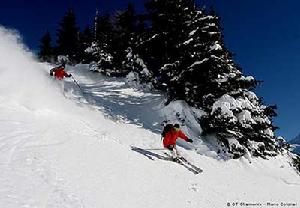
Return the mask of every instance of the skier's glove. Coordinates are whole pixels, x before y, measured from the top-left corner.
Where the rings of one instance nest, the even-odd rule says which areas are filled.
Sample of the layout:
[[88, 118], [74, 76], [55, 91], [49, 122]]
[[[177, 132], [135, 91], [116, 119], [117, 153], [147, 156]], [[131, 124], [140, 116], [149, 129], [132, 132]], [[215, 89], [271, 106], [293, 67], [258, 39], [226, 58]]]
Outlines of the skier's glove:
[[66, 77], [72, 77], [72, 74], [70, 74]]
[[188, 141], [186, 142], [193, 143], [193, 140], [189, 139], [186, 140]]

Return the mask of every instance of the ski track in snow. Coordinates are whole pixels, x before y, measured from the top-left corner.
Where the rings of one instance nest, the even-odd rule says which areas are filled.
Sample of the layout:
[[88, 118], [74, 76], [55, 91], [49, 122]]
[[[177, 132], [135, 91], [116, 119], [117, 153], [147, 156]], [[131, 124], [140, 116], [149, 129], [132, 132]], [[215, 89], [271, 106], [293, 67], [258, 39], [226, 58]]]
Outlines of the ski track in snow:
[[[0, 207], [7, 208], [98, 208], [103, 207], [110, 208], [151, 208], [155, 207], [164, 208], [194, 208], [205, 207], [214, 208], [227, 207], [228, 202], [278, 203], [283, 202], [297, 203], [299, 208], [299, 176], [290, 165], [287, 155], [265, 160], [253, 157], [251, 165], [246, 159], [223, 161], [199, 154], [194, 151], [178, 147], [181, 154], [191, 162], [205, 171], [201, 174], [195, 175], [179, 164], [160, 159], [164, 154], [159, 133], [161, 128], [158, 124], [164, 119], [158, 114], [163, 100], [161, 95], [135, 89], [127, 85], [123, 79], [109, 78], [87, 71], [86, 64], [68, 68], [82, 87], [83, 93], [70, 79], [63, 82], [50, 81], [47, 73], [51, 66], [36, 63], [27, 53], [12, 34], [0, 27], [0, 48], [0, 54], [3, 58], [0, 63]], [[15, 54], [12, 61], [7, 54]], [[140, 148], [142, 151], [134, 151], [133, 147]], [[27, 73], [32, 73], [29, 81]], [[24, 65], [27, 71], [21, 71]]]
[[69, 69], [79, 83], [82, 89], [82, 91], [72, 88], [72, 97], [83, 98], [80, 96], [83, 96], [89, 104], [93, 105], [95, 109], [101, 110], [108, 116], [114, 119], [122, 122], [135, 124], [158, 134], [161, 130], [161, 125], [157, 122], [164, 120], [157, 112], [163, 104], [163, 99], [161, 95], [157, 93], [144, 92], [131, 87], [126, 84], [125, 79], [119, 78], [111, 78], [102, 76], [102, 75], [89, 72], [86, 65], [80, 65], [75, 68], [69, 67]]

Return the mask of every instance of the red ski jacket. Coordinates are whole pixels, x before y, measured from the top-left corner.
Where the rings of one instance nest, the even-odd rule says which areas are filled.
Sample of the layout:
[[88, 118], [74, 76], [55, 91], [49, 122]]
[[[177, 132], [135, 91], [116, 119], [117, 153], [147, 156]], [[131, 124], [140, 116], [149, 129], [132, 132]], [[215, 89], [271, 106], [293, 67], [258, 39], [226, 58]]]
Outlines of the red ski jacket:
[[188, 140], [188, 138], [181, 130], [177, 131], [175, 129], [171, 129], [169, 132], [167, 132], [164, 138], [163, 143], [164, 147], [166, 148], [170, 145], [175, 145], [176, 143], [176, 141], [178, 137], [186, 141]]
[[61, 68], [58, 68], [54, 70], [54, 75], [56, 79], [61, 80], [65, 77], [70, 77], [68, 76], [70, 75], [65, 72], [63, 67], [59, 67]]

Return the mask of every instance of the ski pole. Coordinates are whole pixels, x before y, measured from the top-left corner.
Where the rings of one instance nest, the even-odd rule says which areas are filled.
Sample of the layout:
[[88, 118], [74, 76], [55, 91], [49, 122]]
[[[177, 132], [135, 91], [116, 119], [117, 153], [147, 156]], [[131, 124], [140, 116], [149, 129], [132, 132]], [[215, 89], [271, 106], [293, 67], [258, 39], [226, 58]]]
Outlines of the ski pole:
[[78, 87], [80, 91], [81, 92], [83, 97], [89, 104], [94, 105], [94, 101], [93, 104], [90, 100], [89, 102], [88, 96], [81, 87], [72, 75], [71, 76], [74, 82]]
[[74, 82], [79, 88], [82, 92], [83, 92], [82, 88], [80, 86], [73, 76], [72, 74], [71, 76]]

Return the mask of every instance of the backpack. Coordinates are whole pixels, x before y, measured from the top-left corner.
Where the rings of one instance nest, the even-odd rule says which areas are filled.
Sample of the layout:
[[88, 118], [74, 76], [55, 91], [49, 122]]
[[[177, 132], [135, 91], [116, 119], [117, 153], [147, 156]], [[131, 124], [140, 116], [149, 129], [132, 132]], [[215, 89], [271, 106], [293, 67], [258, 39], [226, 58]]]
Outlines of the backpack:
[[167, 133], [174, 128], [173, 124], [166, 124], [164, 127], [164, 128], [161, 134], [162, 138], [164, 138]]

